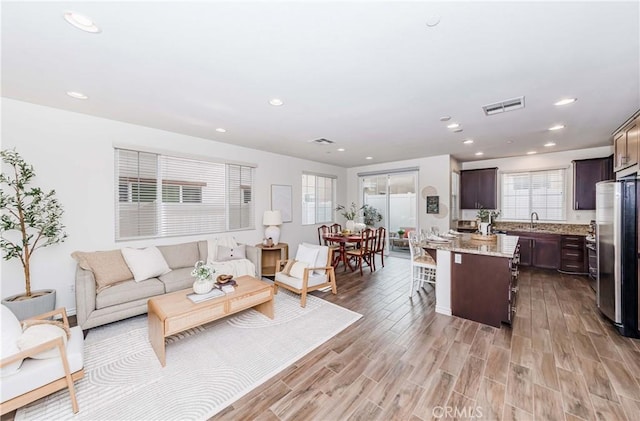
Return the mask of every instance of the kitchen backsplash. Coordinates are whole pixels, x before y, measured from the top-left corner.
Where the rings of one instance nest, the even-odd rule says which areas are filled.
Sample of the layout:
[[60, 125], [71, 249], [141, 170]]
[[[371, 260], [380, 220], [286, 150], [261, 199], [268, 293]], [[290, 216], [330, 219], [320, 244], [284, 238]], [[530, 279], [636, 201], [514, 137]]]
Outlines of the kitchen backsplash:
[[[534, 232], [563, 234], [568, 235], [587, 235], [589, 230], [589, 224], [570, 224], [552, 223], [536, 222], [535, 225]], [[495, 221], [493, 224], [493, 228], [497, 230], [512, 231], [532, 231], [530, 222], [515, 222]]]

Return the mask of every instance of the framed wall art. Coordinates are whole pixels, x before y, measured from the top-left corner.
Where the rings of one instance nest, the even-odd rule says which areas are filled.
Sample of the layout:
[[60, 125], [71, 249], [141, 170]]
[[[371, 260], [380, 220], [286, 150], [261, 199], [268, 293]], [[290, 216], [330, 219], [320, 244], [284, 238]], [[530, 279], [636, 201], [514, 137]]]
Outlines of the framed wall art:
[[426, 199], [426, 213], [429, 214], [438, 214], [439, 212], [439, 196], [427, 196]]
[[271, 185], [271, 210], [280, 210], [282, 218], [283, 223], [292, 222], [292, 185], [277, 185], [273, 184], [275, 185]]

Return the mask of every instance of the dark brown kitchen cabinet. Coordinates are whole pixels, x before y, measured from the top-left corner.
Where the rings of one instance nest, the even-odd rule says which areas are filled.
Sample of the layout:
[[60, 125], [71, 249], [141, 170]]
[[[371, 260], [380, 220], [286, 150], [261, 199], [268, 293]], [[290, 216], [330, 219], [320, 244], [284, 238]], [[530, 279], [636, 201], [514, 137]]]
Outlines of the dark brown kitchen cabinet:
[[497, 209], [497, 168], [487, 168], [485, 169], [463, 170], [460, 176], [460, 191], [461, 209]]
[[518, 244], [520, 252], [520, 265], [525, 266], [532, 266], [532, 237], [527, 237], [522, 233], [511, 233], [510, 231], [509, 235], [519, 235], [520, 237], [518, 241]]
[[500, 328], [502, 322], [511, 323], [515, 312], [518, 288], [517, 281], [518, 275], [517, 250], [513, 259], [493, 256], [462, 253], [451, 253], [451, 309], [453, 315]]
[[595, 184], [601, 181], [614, 179], [613, 166], [613, 156], [608, 157], [579, 160], [573, 160], [574, 178], [574, 198], [573, 209], [578, 210], [595, 210], [595, 203], [596, 199], [595, 188]]
[[585, 250], [585, 237], [577, 235], [561, 235], [561, 270], [565, 272], [582, 274], [587, 273], [587, 254]]
[[639, 112], [630, 119], [618, 130], [614, 134], [614, 171], [618, 171], [629, 167], [638, 163], [640, 158], [640, 117]]
[[516, 235], [520, 237], [518, 243], [520, 247], [520, 265], [525, 266], [531, 266], [539, 268], [556, 269], [560, 269], [561, 259], [561, 246], [560, 235], [554, 234], [531, 232], [508, 232], [509, 235]]

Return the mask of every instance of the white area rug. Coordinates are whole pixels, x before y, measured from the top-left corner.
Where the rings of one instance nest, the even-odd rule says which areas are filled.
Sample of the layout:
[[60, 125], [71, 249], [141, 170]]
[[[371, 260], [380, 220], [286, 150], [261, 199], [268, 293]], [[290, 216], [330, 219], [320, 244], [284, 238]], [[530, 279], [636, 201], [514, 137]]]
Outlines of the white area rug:
[[91, 330], [85, 341], [85, 377], [75, 384], [80, 412], [74, 416], [67, 390], [57, 392], [19, 410], [15, 420], [123, 420], [127, 419], [148, 420], [205, 419], [214, 415], [359, 319], [361, 315], [313, 296], [308, 296], [306, 308], [300, 308], [299, 297], [280, 288], [275, 298], [275, 320], [271, 319], [252, 309], [209, 324], [168, 338], [166, 348], [166, 367], [162, 368], [147, 339], [147, 316], [141, 316]]

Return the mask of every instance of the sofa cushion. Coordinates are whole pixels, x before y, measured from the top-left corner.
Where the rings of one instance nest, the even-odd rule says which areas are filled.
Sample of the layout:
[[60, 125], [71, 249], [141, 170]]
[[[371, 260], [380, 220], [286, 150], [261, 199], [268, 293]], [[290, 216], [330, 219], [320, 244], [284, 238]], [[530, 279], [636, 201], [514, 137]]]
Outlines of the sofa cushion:
[[[306, 243], [303, 243], [304, 246], [310, 248], [317, 249], [318, 251], [315, 262], [312, 267], [321, 268], [325, 267], [331, 263], [328, 262], [329, 256], [329, 247]], [[315, 269], [314, 272], [315, 274], [322, 275], [326, 273], [326, 269]]]
[[155, 277], [144, 281], [136, 282], [132, 280], [121, 282], [96, 294], [96, 309], [99, 309], [119, 304], [163, 294], [165, 293], [165, 287], [163, 283]]
[[217, 254], [218, 246], [223, 246], [232, 248], [238, 246], [234, 238], [229, 236], [220, 237], [207, 240], [207, 247], [208, 251], [207, 262], [214, 262], [218, 261]]
[[303, 244], [299, 244], [296, 255], [295, 260], [308, 263], [309, 267], [314, 267], [317, 257], [319, 249], [315, 248]]
[[138, 282], [167, 273], [171, 270], [167, 264], [162, 254], [157, 247], [149, 247], [144, 249], [124, 248], [122, 250], [122, 254], [133, 275], [135, 281]]
[[192, 286], [195, 279], [191, 274], [192, 268], [183, 268], [179, 269], [176, 269], [166, 274], [159, 276], [159, 280], [163, 283], [165, 288], [165, 292], [168, 293], [188, 288]]
[[198, 242], [190, 242], [181, 244], [162, 246], [156, 247], [159, 249], [168, 265], [172, 269], [193, 267], [198, 260], [200, 260], [200, 255], [198, 247]]
[[98, 287], [98, 292], [114, 284], [128, 280], [133, 279], [133, 275], [124, 259], [120, 250], [111, 250], [109, 251], [83, 252], [77, 251], [72, 253], [71, 255], [82, 269], [91, 271], [94, 275], [95, 280]]
[[[295, 277], [286, 275], [280, 271], [275, 274], [275, 280], [282, 283], [293, 287], [299, 290], [303, 289], [302, 288], [303, 280]], [[328, 282], [327, 275], [318, 275], [309, 273], [307, 288], [312, 287], [318, 285], [323, 284]]]
[[309, 264], [306, 262], [296, 261], [292, 266], [289, 272], [289, 276], [296, 278], [302, 279], [304, 276], [305, 269], [309, 267]]
[[[20, 323], [12, 311], [7, 307], [3, 305], [0, 305], [0, 336], [2, 339], [0, 345], [0, 360], [18, 353], [20, 351], [17, 345], [17, 341], [22, 333], [22, 328]], [[5, 366], [0, 369], [0, 377], [8, 376], [17, 372], [22, 364], [22, 360]]]
[[243, 259], [246, 259], [246, 245], [240, 245], [233, 247], [229, 247], [218, 245], [217, 256], [217, 261], [223, 262], [224, 261]]
[[[17, 344], [21, 351], [24, 351], [42, 344], [48, 341], [62, 337], [66, 347], [67, 339], [67, 332], [60, 327], [53, 324], [39, 324], [27, 327], [18, 339]], [[56, 358], [60, 355], [58, 347], [54, 347], [31, 356], [31, 358], [38, 359]]]

